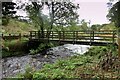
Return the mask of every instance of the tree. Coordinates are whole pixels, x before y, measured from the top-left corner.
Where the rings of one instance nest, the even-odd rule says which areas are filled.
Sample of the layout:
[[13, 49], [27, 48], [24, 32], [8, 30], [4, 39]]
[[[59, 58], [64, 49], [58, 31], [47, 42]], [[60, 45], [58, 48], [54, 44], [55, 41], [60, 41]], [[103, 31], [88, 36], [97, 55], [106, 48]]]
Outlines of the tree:
[[98, 30], [100, 30], [101, 26], [102, 25], [96, 24], [95, 24], [91, 26], [91, 29], [95, 31]]
[[82, 29], [83, 30], [88, 30], [87, 22], [83, 19], [82, 19], [80, 28], [81, 26]]
[[100, 30], [116, 30], [115, 24], [112, 22], [108, 24], [103, 24], [100, 26]]
[[[49, 12], [49, 16], [50, 18], [48, 22], [50, 22], [50, 28], [47, 30], [52, 31], [50, 30], [54, 27], [53, 26], [59, 25], [60, 26], [72, 24], [71, 23], [72, 20], [76, 20], [78, 17], [76, 10], [79, 8], [77, 4], [77, 6], [75, 5], [71, 2], [67, 3], [67, 2], [62, 3], [60, 2], [54, 2], [50, 1], [52, 2], [44, 2], [46, 3], [41, 2], [37, 3], [39, 2], [32, 2], [32, 5], [27, 6], [26, 9], [30, 15], [29, 14], [30, 18], [31, 19], [32, 19], [34, 23], [35, 23], [39, 24], [36, 26], [40, 26], [41, 29], [39, 29], [43, 32], [41, 33], [44, 34], [44, 22], [42, 17], [42, 13], [41, 9], [42, 10], [44, 5], [47, 5]], [[51, 32], [49, 32], [47, 36], [49, 37], [50, 33]]]
[[26, 9], [28, 13], [29, 17], [34, 24], [34, 25], [39, 27], [40, 29], [38, 30], [41, 30], [41, 37], [44, 37], [44, 24], [43, 20], [42, 15], [43, 4], [41, 4], [43, 3], [39, 4], [36, 2], [32, 2], [32, 4], [26, 6]]
[[53, 25], [57, 25], [62, 26], [67, 25], [71, 25], [71, 23], [74, 19], [74, 21], [77, 20], [78, 16], [77, 14], [77, 10], [79, 7], [79, 5], [76, 5], [71, 2], [62, 2], [64, 3], [58, 2], [54, 2], [50, 1], [52, 2], [46, 2], [45, 4], [48, 6], [50, 18], [51, 19], [51, 23], [50, 30], [52, 29]]
[[117, 2], [111, 7], [107, 16], [111, 22], [114, 22], [116, 27], [118, 28], [118, 48], [119, 58], [120, 56], [120, 0]]
[[7, 25], [9, 22], [9, 18], [14, 16], [12, 15], [16, 13], [17, 12], [13, 9], [15, 9], [15, 6], [16, 4], [12, 2], [2, 2], [2, 25]]

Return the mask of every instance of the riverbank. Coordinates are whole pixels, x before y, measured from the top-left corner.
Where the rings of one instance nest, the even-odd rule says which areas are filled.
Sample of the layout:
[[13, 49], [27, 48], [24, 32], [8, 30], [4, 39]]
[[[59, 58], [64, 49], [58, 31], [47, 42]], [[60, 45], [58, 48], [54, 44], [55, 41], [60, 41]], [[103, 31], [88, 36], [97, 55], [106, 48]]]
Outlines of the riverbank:
[[28, 68], [24, 74], [19, 75], [19, 77], [32, 79], [33, 80], [38, 80], [47, 79], [51, 80], [56, 79], [62, 80], [71, 79], [99, 79], [97, 80], [106, 79], [120, 79], [120, 59], [118, 58], [117, 49], [113, 46], [109, 46], [103, 47], [103, 46], [101, 47], [93, 47], [87, 52], [82, 55], [69, 57], [64, 59], [58, 60], [54, 63], [52, 64], [48, 64], [44, 65], [42, 69], [37, 71], [35, 71], [32, 69]]
[[25, 73], [26, 68], [30, 66], [32, 69], [33, 67], [35, 71], [36, 69], [36, 71], [42, 68], [43, 66], [44, 65], [48, 63], [53, 63], [57, 61], [55, 60], [64, 59], [65, 59], [71, 56], [83, 54], [91, 47], [89, 46], [81, 45], [77, 45], [67, 44], [65, 45], [52, 48], [49, 49], [46, 55], [43, 55], [39, 53], [40, 54], [33, 55], [29, 55], [18, 57], [11, 57], [2, 59], [3, 67], [3, 77], [14, 77], [18, 74], [21, 73]]
[[[111, 45], [112, 46], [104, 46], [98, 47], [100, 46], [90, 48], [90, 46], [85, 47], [87, 46], [78, 45], [77, 47], [77, 45], [65, 44], [67, 45], [59, 46], [54, 48], [50, 48], [47, 53], [46, 55], [39, 54], [33, 55], [29, 55], [17, 58], [14, 57], [12, 62], [12, 58], [8, 58], [4, 64], [8, 64], [3, 68], [7, 71], [10, 71], [3, 77], [10, 77], [22, 79], [24, 78], [25, 79], [40, 80], [47, 79], [51, 80], [56, 79], [75, 79], [73, 78], [82, 79], [120, 79], [120, 59], [118, 58], [117, 49], [117, 48]], [[85, 51], [87, 52], [80, 54], [79, 54], [74, 50], [79, 51], [87, 50]], [[8, 80], [11, 78], [7, 78]], [[72, 47], [73, 45], [74, 49]], [[15, 74], [12, 73], [15, 72]], [[76, 48], [74, 47], [76, 46]], [[76, 50], [77, 48], [78, 50]], [[80, 48], [81, 50], [79, 50]], [[82, 46], [82, 49], [81, 48]], [[7, 67], [8, 66], [10, 67]]]

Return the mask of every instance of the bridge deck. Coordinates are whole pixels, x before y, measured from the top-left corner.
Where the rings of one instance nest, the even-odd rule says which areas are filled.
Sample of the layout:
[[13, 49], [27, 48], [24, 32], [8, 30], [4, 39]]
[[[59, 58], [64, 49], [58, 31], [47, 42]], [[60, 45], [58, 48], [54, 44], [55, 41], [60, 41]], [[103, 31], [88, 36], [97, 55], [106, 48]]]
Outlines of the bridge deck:
[[43, 41], [47, 40], [48, 41], [54, 41], [62, 43], [66, 44], [65, 43], [79, 44], [88, 45], [97, 45], [95, 46], [100, 45], [105, 45], [112, 44], [116, 44], [115, 40], [116, 40], [117, 37], [116, 32], [117, 31], [44, 31], [44, 34], [43, 34], [39, 31], [31, 31], [30, 34], [30, 40], [36, 40], [40, 41], [39, 40]]

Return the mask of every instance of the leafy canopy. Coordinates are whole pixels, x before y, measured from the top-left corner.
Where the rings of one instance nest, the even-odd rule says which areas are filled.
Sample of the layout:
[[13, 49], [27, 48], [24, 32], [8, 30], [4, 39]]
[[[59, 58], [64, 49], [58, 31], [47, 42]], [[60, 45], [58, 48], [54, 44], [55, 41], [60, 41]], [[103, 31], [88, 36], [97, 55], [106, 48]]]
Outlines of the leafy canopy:
[[7, 25], [9, 22], [9, 18], [13, 16], [14, 13], [15, 15], [16, 11], [14, 10], [15, 8], [15, 6], [16, 4], [12, 2], [2, 2], [2, 25]]

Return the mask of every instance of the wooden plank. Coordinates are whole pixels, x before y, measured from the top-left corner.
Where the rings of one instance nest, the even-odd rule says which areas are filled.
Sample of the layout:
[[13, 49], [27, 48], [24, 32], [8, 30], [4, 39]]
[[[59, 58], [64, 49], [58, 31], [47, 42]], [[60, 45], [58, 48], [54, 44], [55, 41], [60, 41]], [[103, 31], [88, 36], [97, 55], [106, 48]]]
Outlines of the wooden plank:
[[[94, 41], [94, 40], [98, 41], [102, 41], [109, 40], [110, 42], [110, 40], [114, 42], [115, 41], [111, 39], [115, 39], [116, 36], [112, 34], [114, 33], [107, 31], [108, 32], [102, 31], [104, 32], [100, 31], [99, 32], [93, 31], [61, 31], [63, 32], [59, 31], [52, 31], [51, 32], [50, 36], [48, 37], [54, 39], [59, 39], [60, 40], [61, 39], [66, 40], [67, 39], [68, 40], [69, 39], [73, 41], [74, 42], [76, 40], [87, 40]], [[37, 33], [36, 31], [32, 31], [32, 37], [35, 37], [37, 35], [38, 37], [39, 32]], [[95, 37], [101, 37], [101, 39], [95, 39]], [[49, 31], [45, 31], [44, 35], [45, 33], [47, 35], [48, 32], [50, 32], [50, 31]]]

